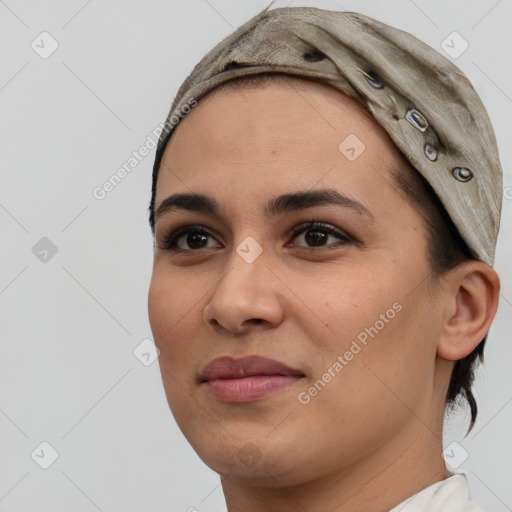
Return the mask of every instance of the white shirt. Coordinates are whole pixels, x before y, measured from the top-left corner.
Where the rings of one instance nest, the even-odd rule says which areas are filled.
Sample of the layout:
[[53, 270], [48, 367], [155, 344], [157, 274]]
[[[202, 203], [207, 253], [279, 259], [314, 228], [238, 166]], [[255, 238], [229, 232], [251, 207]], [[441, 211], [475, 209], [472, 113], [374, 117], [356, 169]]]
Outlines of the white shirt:
[[437, 482], [423, 489], [405, 500], [388, 512], [484, 512], [484, 510], [476, 504], [469, 500], [469, 490], [467, 480], [465, 474], [457, 474], [451, 473], [452, 476]]
[[482, 508], [469, 500], [469, 490], [467, 480], [465, 474], [457, 474], [451, 473], [452, 476], [437, 482], [419, 491], [415, 494], [403, 501], [388, 512], [485, 512]]

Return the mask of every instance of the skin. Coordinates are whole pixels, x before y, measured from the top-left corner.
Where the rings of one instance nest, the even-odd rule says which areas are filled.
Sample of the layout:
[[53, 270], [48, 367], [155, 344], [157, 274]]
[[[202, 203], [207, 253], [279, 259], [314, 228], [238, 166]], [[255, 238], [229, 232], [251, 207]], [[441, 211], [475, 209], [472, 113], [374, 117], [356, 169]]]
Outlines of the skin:
[[[167, 400], [179, 427], [203, 461], [220, 475], [229, 511], [387, 511], [418, 491], [449, 476], [441, 453], [444, 401], [454, 361], [470, 353], [486, 333], [498, 307], [499, 280], [493, 269], [480, 261], [467, 262], [437, 279], [432, 275], [427, 258], [425, 232], [421, 217], [397, 190], [389, 172], [402, 162], [398, 150], [357, 101], [323, 84], [292, 78], [282, 83], [210, 93], [178, 126], [164, 154], [156, 194], [156, 209], [169, 194], [195, 192], [214, 197], [221, 205], [221, 215], [173, 210], [156, 219], [154, 265], [148, 300], [150, 324], [160, 353], [159, 359]], [[225, 355], [238, 356], [257, 354], [273, 358], [301, 371], [305, 376], [285, 389], [257, 401], [233, 404], [216, 401], [198, 381], [198, 373], [214, 358]], [[286, 192], [331, 188], [365, 206], [369, 214], [338, 205], [322, 205], [268, 218], [262, 208], [268, 199]], [[350, 347], [358, 334], [374, 324], [397, 302], [402, 308], [307, 405], [298, 400]], [[164, 249], [164, 237], [177, 228], [189, 224], [201, 224], [207, 231], [206, 248], [189, 248], [186, 235], [180, 237], [181, 253]], [[332, 234], [316, 247], [307, 231], [292, 237], [291, 228], [312, 220], [321, 221], [348, 234], [354, 242], [342, 242]], [[337, 147], [350, 134], [355, 134], [367, 147], [355, 161], [349, 161]], [[248, 264], [235, 250], [250, 235], [264, 250], [254, 262]], [[249, 451], [253, 458], [250, 464], [242, 455]]]

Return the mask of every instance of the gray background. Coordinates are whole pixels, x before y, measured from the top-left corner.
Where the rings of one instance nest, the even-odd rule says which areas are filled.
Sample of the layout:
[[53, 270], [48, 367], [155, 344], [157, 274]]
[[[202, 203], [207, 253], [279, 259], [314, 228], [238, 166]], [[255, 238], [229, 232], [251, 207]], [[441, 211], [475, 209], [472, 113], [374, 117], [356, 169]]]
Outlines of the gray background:
[[[224, 504], [218, 476], [206, 467], [187, 444], [168, 410], [157, 362], [145, 367], [132, 351], [151, 334], [147, 316], [147, 294], [152, 262], [152, 240], [146, 217], [154, 150], [102, 201], [91, 193], [119, 168], [165, 118], [178, 86], [206, 51], [265, 6], [266, 1], [196, 0], [178, 3], [159, 0], [92, 0], [32, 1], [0, 0], [0, 104], [0, 227], [2, 235], [0, 286], [0, 510], [9, 512], [120, 511], [219, 511]], [[456, 470], [467, 473], [472, 497], [491, 512], [512, 510], [511, 459], [512, 391], [510, 375], [512, 316], [512, 150], [509, 138], [512, 131], [512, 76], [510, 65], [512, 2], [508, 0], [440, 1], [399, 0], [385, 1], [290, 2], [292, 4], [358, 11], [411, 32], [442, 52], [441, 42], [455, 30], [470, 44], [468, 49], [454, 61], [471, 78], [494, 123], [505, 174], [503, 219], [495, 266], [502, 278], [501, 304], [486, 349], [486, 364], [478, 376], [476, 395], [481, 412], [473, 432], [464, 440], [469, 414], [463, 411], [447, 422], [444, 442], [456, 460], [469, 456]], [[40, 52], [50, 50], [52, 42], [42, 31], [48, 32], [59, 47], [45, 59], [30, 46], [34, 40]], [[51, 451], [40, 442], [50, 443], [59, 456], [46, 470], [39, 466], [51, 462]], [[291, 5], [279, 0], [275, 6]]]

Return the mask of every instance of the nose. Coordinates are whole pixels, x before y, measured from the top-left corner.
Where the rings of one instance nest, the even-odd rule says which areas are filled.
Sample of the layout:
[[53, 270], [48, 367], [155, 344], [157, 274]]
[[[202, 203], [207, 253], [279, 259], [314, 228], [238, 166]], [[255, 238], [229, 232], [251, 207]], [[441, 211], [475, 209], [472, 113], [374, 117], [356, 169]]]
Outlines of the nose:
[[264, 251], [255, 261], [248, 263], [233, 250], [233, 255], [229, 260], [226, 271], [214, 287], [211, 299], [204, 310], [204, 319], [210, 328], [216, 332], [236, 334], [241, 334], [253, 329], [259, 329], [264, 330], [279, 325], [282, 321], [284, 315], [280, 295], [280, 281], [269, 268], [269, 263]]

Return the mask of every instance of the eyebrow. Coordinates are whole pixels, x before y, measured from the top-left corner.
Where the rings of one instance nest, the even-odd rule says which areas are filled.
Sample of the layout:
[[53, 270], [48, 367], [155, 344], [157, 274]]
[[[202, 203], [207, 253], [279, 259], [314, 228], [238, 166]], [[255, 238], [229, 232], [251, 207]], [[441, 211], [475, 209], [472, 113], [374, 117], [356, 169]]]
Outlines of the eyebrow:
[[[362, 203], [341, 194], [335, 190], [326, 188], [312, 191], [298, 191], [284, 194], [270, 199], [265, 205], [263, 211], [266, 216], [273, 217], [287, 213], [299, 211], [317, 206], [334, 205], [351, 209], [360, 214], [373, 218], [372, 213]], [[172, 211], [190, 211], [220, 216], [221, 209], [219, 203], [213, 198], [204, 194], [192, 193], [178, 193], [170, 196], [163, 200], [155, 212], [155, 220]]]

